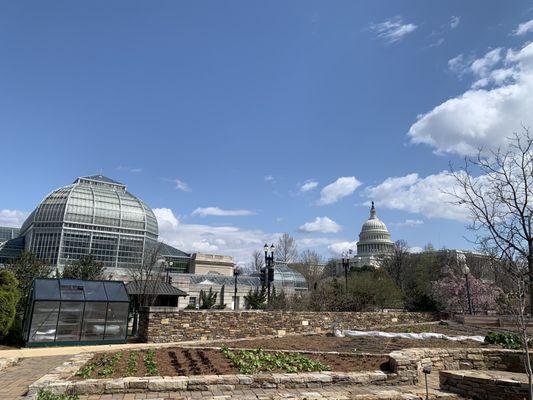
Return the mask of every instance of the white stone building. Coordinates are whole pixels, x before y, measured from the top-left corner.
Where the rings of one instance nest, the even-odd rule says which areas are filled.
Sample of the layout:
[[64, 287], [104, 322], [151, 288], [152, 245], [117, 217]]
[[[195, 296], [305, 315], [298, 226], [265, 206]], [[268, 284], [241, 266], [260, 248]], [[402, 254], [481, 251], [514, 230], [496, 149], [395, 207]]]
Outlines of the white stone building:
[[[355, 256], [350, 259], [350, 269], [355, 268], [361, 268], [366, 267], [379, 268], [383, 259], [394, 252], [394, 243], [391, 239], [391, 236], [384, 222], [377, 217], [376, 209], [373, 201], [370, 211], [370, 217], [362, 225], [357, 244], [357, 252]], [[342, 275], [344, 272], [342, 263], [337, 263], [337, 275]]]

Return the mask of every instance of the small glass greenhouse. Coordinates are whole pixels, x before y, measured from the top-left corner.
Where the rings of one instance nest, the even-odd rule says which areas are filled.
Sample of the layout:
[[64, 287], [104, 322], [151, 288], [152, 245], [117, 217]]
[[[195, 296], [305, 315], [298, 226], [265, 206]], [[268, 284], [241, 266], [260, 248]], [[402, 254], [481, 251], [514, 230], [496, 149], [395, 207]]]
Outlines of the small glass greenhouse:
[[125, 343], [127, 338], [127, 326], [129, 306], [129, 300], [124, 283], [120, 281], [87, 281], [71, 279], [35, 279], [31, 290], [24, 321], [23, 338], [27, 347], [63, 345]]

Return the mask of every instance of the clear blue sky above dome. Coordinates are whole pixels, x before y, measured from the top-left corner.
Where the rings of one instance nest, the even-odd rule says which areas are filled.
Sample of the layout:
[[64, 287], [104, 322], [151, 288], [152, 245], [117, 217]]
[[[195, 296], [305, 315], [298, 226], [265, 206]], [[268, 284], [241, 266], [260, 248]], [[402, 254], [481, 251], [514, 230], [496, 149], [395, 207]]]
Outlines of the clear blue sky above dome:
[[[470, 145], [497, 143], [498, 132], [503, 137], [531, 119], [501, 100], [483, 125], [486, 96], [507, 85], [525, 85], [531, 71], [527, 45], [533, 38], [533, 25], [521, 25], [533, 19], [531, 3], [524, 1], [453, 1], [441, 2], [413, 1], [245, 1], [71, 2], [4, 2], [0, 14], [0, 134], [3, 174], [0, 196], [0, 225], [17, 225], [50, 191], [81, 176], [101, 173], [128, 185], [128, 190], [155, 208], [163, 238], [186, 251], [200, 250], [231, 254], [245, 262], [251, 251], [285, 231], [298, 238], [299, 248], [315, 248], [328, 256], [354, 244], [362, 224], [368, 217], [368, 201], [375, 199], [379, 217], [388, 225], [393, 240], [404, 239], [415, 248], [431, 241], [436, 246], [467, 248], [464, 213], [450, 208], [438, 189], [450, 183], [441, 173], [465, 154]], [[533, 103], [533, 91], [525, 90], [516, 95], [521, 104]], [[497, 81], [493, 72], [513, 67], [516, 74]]]

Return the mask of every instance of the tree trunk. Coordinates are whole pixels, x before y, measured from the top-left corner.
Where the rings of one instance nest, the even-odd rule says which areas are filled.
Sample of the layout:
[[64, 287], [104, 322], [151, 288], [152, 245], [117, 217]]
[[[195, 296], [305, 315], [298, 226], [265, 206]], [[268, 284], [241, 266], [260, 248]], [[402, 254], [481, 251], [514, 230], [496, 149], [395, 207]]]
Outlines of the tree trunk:
[[528, 277], [529, 281], [527, 286], [529, 291], [529, 313], [530, 317], [533, 317], [533, 246], [531, 242], [529, 245], [529, 253], [527, 258], [528, 264]]

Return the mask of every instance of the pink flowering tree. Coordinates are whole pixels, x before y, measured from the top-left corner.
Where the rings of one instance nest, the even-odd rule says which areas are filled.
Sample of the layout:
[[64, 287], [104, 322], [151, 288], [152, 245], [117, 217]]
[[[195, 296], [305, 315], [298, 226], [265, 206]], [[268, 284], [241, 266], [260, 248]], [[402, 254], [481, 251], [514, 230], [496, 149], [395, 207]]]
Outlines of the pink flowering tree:
[[[449, 275], [432, 283], [431, 293], [435, 301], [440, 304], [443, 310], [468, 313], [468, 304], [465, 276]], [[502, 290], [494, 285], [486, 283], [469, 274], [469, 281], [470, 291], [473, 308], [476, 312], [482, 311], [495, 310], [498, 308], [498, 298], [503, 294]]]

